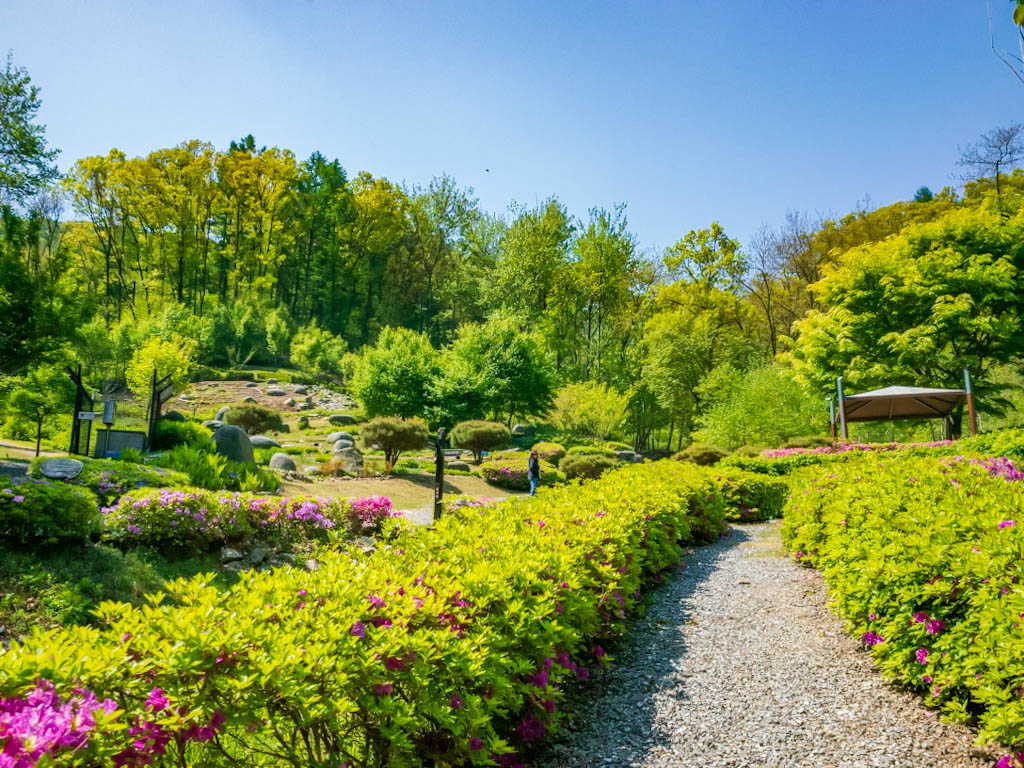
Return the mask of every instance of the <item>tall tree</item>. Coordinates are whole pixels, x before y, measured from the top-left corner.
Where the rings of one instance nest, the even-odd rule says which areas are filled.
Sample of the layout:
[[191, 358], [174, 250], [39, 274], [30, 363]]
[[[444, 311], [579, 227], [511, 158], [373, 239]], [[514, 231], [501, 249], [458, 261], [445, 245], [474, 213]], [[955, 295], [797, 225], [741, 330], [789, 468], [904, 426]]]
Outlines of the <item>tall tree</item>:
[[1001, 180], [1004, 174], [1013, 170], [1018, 162], [1024, 155], [1024, 124], [1015, 123], [1004, 127], [998, 127], [983, 135], [978, 142], [969, 146], [958, 161], [958, 165], [966, 169], [964, 180], [973, 180], [983, 177], [990, 177], [994, 179], [997, 201], [1001, 195]]
[[13, 54], [9, 51], [4, 69], [0, 74], [0, 204], [22, 203], [57, 178], [58, 172], [54, 162], [60, 150], [48, 149], [45, 137], [45, 125], [35, 123], [41, 103], [38, 86], [33, 85], [27, 70], [14, 64]]

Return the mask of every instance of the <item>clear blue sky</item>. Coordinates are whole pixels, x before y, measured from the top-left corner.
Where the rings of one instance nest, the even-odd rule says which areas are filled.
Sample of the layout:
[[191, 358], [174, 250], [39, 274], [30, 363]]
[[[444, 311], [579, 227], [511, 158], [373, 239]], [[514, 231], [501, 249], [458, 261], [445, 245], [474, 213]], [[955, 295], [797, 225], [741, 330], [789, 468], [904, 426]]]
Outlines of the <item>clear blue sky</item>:
[[[577, 216], [591, 207], [625, 203], [631, 227], [644, 248], [663, 248], [691, 230], [719, 220], [732, 236], [745, 240], [763, 224], [778, 225], [789, 210], [842, 215], [869, 197], [872, 208], [909, 197], [923, 184], [936, 190], [953, 181], [958, 150], [995, 126], [1023, 119], [1024, 88], [992, 54], [984, 0], [678, 0], [674, 2], [346, 2], [326, 0], [1, 0], [0, 42], [41, 86], [49, 141], [62, 150], [61, 165], [116, 147], [133, 156], [196, 137], [226, 149], [229, 140], [252, 132], [259, 143], [290, 148], [302, 159], [314, 150], [339, 159], [352, 177], [361, 169], [412, 185], [447, 171], [463, 186], [473, 186], [483, 208], [502, 213], [513, 200], [530, 204], [556, 193]], [[1009, 1], [992, 0], [1003, 45], [1013, 45]]]

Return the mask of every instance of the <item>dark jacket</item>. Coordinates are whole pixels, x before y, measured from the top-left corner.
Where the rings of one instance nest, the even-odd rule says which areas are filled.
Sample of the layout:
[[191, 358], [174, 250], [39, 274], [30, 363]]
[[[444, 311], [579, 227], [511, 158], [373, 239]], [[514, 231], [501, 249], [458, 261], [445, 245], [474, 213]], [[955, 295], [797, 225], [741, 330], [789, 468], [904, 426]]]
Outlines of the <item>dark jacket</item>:
[[540, 479], [540, 470], [538, 457], [530, 456], [528, 463], [528, 477], [533, 478]]

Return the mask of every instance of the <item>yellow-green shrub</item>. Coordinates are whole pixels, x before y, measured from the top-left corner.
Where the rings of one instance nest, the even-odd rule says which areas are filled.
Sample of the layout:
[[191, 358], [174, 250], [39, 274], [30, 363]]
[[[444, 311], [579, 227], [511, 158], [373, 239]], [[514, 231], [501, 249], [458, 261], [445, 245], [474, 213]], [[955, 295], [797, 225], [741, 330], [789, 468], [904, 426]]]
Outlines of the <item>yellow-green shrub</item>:
[[1024, 476], [1006, 459], [927, 458], [892, 454], [874, 455], [804, 470], [789, 499], [783, 529], [784, 539], [798, 561], [815, 566], [824, 573], [832, 599], [851, 631], [868, 644], [885, 674], [920, 693], [931, 704], [955, 720], [977, 720], [982, 737], [1018, 748], [1024, 741], [1024, 705], [1020, 699], [1021, 659], [1024, 655], [1024, 559]]
[[[671, 461], [611, 473], [603, 479], [489, 507], [466, 507], [444, 517], [432, 530], [402, 533], [390, 548], [364, 558], [354, 551], [325, 554], [315, 572], [292, 569], [246, 574], [237, 585], [221, 593], [201, 577], [175, 583], [143, 609], [107, 602], [100, 607], [103, 630], [37, 631], [0, 654], [0, 697], [23, 697], [41, 680], [52, 682], [62, 698], [84, 689], [117, 703], [119, 723], [137, 730], [133, 733], [105, 722], [90, 733], [88, 750], [122, 760], [154, 749], [138, 732], [162, 734], [166, 756], [155, 755], [158, 765], [178, 765], [179, 735], [196, 733], [179, 762], [203, 766], [356, 765], [401, 766], [483, 764], [558, 725], [563, 684], [607, 663], [602, 644], [622, 630], [622, 618], [640, 597], [640, 590], [678, 563], [684, 544], [722, 531], [724, 502], [711, 473]], [[86, 750], [61, 754], [62, 765], [89, 765]]]

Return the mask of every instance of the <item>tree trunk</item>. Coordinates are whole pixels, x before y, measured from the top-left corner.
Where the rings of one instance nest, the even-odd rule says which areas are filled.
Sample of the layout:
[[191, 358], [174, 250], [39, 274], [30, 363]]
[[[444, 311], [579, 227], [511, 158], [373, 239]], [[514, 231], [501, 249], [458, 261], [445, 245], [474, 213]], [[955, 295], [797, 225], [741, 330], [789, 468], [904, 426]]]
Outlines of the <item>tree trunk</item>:
[[39, 417], [37, 420], [37, 438], [35, 451], [35, 455], [37, 458], [40, 456], [41, 438], [41, 433], [43, 418]]

